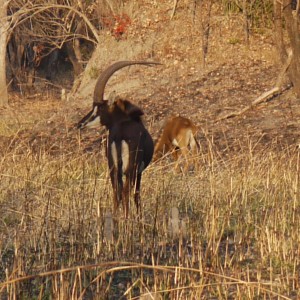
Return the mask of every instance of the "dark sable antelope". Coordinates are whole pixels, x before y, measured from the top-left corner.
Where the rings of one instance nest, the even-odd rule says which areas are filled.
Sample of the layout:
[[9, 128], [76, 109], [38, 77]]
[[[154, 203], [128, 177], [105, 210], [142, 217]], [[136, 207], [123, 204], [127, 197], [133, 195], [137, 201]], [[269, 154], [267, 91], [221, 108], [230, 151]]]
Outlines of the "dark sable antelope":
[[[154, 148], [153, 141], [149, 133], [143, 123], [141, 117], [144, 113], [141, 109], [127, 100], [116, 97], [111, 105], [108, 100], [104, 100], [104, 91], [106, 84], [111, 76], [120, 69], [132, 65], [154, 65], [160, 63], [141, 61], [121, 61], [113, 64], [104, 71], [99, 77], [96, 83], [93, 102], [93, 109], [77, 124], [80, 129], [100, 121], [101, 125], [105, 126], [108, 131], [107, 150], [107, 156], [114, 196], [114, 211], [116, 211], [122, 201], [125, 216], [127, 219], [129, 211], [130, 193], [134, 189], [134, 199], [139, 216], [141, 211], [140, 204], [140, 188], [142, 172], [148, 165], [152, 159]], [[123, 175], [125, 175], [125, 183], [123, 183]]]
[[189, 162], [188, 156], [192, 155], [194, 159], [197, 154], [197, 150], [199, 149], [199, 145], [195, 137], [197, 130], [197, 128], [193, 122], [187, 118], [180, 116], [176, 116], [170, 118], [167, 120], [157, 141], [156, 141], [154, 153], [154, 159], [156, 160], [161, 157], [170, 151], [176, 161], [177, 161], [176, 168], [178, 167], [180, 154], [185, 158], [185, 172], [189, 167]]

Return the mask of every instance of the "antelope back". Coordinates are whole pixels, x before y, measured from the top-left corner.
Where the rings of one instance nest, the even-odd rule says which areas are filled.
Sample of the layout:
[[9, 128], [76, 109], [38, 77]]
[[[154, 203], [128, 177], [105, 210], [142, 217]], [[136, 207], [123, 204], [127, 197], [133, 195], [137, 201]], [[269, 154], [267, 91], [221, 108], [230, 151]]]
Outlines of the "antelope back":
[[118, 112], [120, 118], [121, 116], [126, 119], [128, 118], [128, 117], [132, 119], [132, 120], [141, 121], [141, 116], [145, 114], [144, 113], [139, 107], [127, 100], [124, 100], [120, 98], [116, 98], [115, 102], [113, 104], [111, 111], [112, 114]]
[[129, 101], [118, 98], [110, 105], [106, 102], [99, 104], [94, 105], [93, 109], [81, 120], [78, 123], [77, 128], [82, 129], [86, 127], [92, 127], [102, 125], [106, 126], [107, 128], [111, 128], [116, 122], [120, 122], [130, 119], [136, 121], [141, 121], [141, 117], [144, 113], [139, 107]]
[[157, 158], [167, 152], [172, 150], [176, 148], [190, 147], [192, 151], [197, 147], [197, 143], [194, 136], [197, 132], [197, 128], [192, 121], [188, 119], [181, 116], [176, 116], [178, 117], [173, 117], [167, 120], [159, 137], [155, 145], [155, 157]]

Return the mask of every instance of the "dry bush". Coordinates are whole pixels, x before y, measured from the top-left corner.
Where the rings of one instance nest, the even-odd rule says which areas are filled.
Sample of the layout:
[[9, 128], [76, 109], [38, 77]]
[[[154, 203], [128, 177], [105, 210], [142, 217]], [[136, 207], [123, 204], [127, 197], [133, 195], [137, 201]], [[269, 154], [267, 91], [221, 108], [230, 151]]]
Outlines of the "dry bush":
[[[226, 158], [218, 151], [212, 141], [207, 141], [208, 148], [199, 155], [200, 170], [189, 174], [175, 173], [172, 165], [154, 163], [145, 173], [142, 189], [143, 219], [140, 223], [136, 221], [133, 204], [130, 219], [125, 221], [120, 210], [111, 242], [105, 239], [104, 228], [104, 214], [110, 209], [112, 196], [104, 154], [85, 153], [78, 148], [77, 152], [60, 151], [54, 155], [44, 149], [34, 150], [21, 141], [4, 151], [0, 164], [1, 183], [0, 202], [1, 215], [0, 234], [1, 263], [0, 268], [2, 298], [9, 299], [42, 298], [65, 299], [93, 299], [97, 298], [118, 299], [125, 293], [128, 299], [179, 299], [228, 298], [240, 299], [269, 298], [295, 299], [299, 296], [299, 253], [300, 249], [299, 186], [299, 153], [289, 149], [278, 153], [271, 149], [255, 151], [250, 141], [247, 146]], [[172, 234], [170, 211], [173, 206], [178, 208], [182, 229], [176, 234]]]

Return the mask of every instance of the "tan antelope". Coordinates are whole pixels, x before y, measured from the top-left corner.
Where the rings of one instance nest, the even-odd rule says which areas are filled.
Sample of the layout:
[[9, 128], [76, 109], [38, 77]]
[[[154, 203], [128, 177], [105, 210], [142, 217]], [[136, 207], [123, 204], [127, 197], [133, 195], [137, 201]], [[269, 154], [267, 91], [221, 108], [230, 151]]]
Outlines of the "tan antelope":
[[176, 116], [168, 119], [163, 127], [160, 135], [155, 144], [154, 155], [154, 161], [161, 157], [165, 154], [169, 152], [173, 155], [173, 158], [177, 161], [176, 166], [176, 170], [179, 164], [179, 159], [182, 154], [185, 160], [185, 166], [184, 170], [187, 171], [189, 167], [189, 156], [192, 155], [193, 160], [197, 154], [198, 148], [199, 150], [199, 145], [195, 137], [197, 130], [197, 128], [193, 122], [187, 118], [180, 116]]
[[[96, 122], [100, 122], [101, 125], [105, 126], [108, 131], [107, 148], [107, 156], [110, 176], [114, 194], [114, 209], [115, 213], [121, 202], [123, 206], [125, 217], [128, 218], [130, 197], [131, 190], [133, 191], [135, 203], [139, 216], [141, 212], [140, 203], [140, 188], [142, 172], [148, 165], [152, 159], [154, 147], [153, 141], [149, 133], [143, 123], [141, 117], [144, 113], [139, 107], [127, 100], [116, 97], [111, 105], [108, 100], [104, 100], [104, 89], [109, 79], [116, 71], [127, 66], [134, 65], [146, 65], [150, 66], [160, 64], [155, 62], [139, 61], [120, 61], [113, 64], [109, 67], [98, 77], [94, 91], [93, 108], [78, 124], [79, 129], [92, 125]], [[123, 183], [123, 175], [125, 175], [125, 183]]]

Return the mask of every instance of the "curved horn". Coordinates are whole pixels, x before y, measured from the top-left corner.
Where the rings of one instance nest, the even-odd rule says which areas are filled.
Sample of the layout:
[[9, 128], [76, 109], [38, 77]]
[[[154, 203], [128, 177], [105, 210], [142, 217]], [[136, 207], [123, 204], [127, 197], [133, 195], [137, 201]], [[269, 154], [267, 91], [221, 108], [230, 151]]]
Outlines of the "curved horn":
[[141, 65], [160, 65], [162, 64], [157, 62], [137, 61], [120, 61], [113, 64], [103, 71], [98, 78], [96, 84], [94, 94], [94, 104], [98, 104], [103, 102], [104, 90], [107, 83], [110, 77], [118, 70], [127, 66], [140, 64]]

